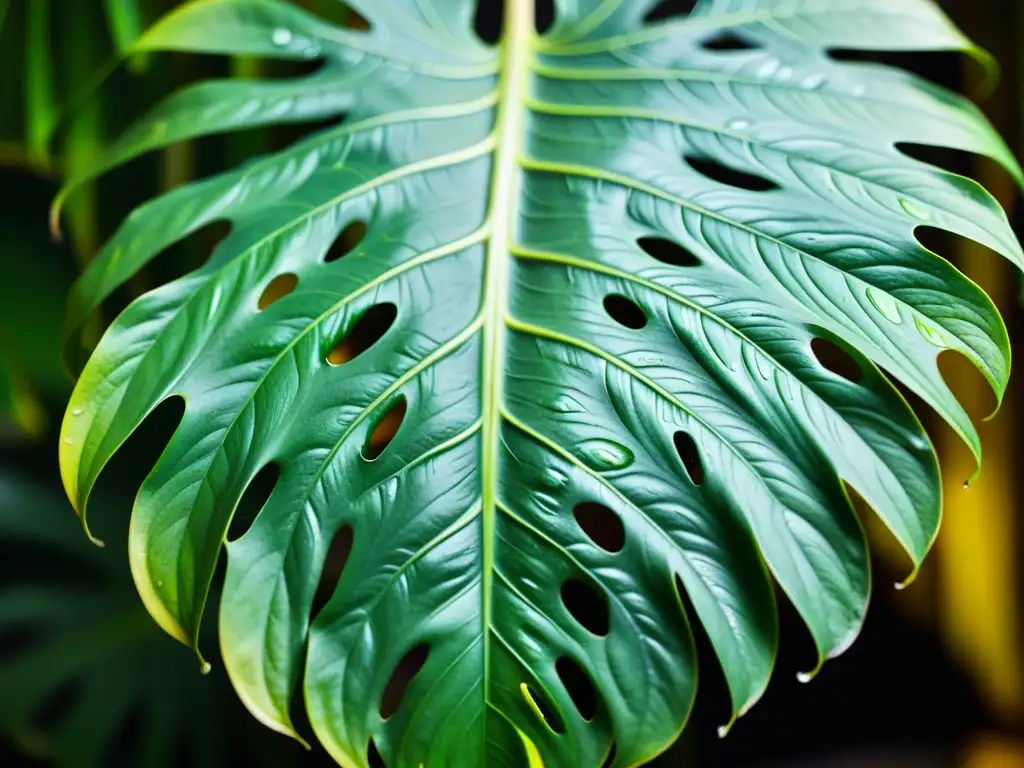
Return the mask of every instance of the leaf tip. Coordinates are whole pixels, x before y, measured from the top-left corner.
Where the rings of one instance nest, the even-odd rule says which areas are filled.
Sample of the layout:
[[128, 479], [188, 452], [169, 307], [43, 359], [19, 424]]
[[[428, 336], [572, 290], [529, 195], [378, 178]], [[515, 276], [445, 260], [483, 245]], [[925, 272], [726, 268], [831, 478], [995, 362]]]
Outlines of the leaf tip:
[[815, 667], [811, 670], [797, 673], [796, 677], [799, 683], [806, 684], [814, 680], [824, 666], [824, 656], [819, 655], [818, 661]]
[[84, 505], [81, 510], [80, 510], [77, 504], [73, 504], [76, 512], [79, 516], [81, 521], [83, 530], [91, 544], [99, 548], [105, 548], [105, 541], [94, 535], [90, 528], [84, 513]]
[[920, 565], [916, 563], [911, 573], [902, 581], [894, 584], [894, 588], [899, 591], [903, 591], [912, 585], [916, 580], [920, 570]]
[[60, 222], [63, 200], [63, 195], [58, 195], [51, 206], [49, 216], [49, 229], [52, 240], [59, 245], [63, 240], [63, 235]]

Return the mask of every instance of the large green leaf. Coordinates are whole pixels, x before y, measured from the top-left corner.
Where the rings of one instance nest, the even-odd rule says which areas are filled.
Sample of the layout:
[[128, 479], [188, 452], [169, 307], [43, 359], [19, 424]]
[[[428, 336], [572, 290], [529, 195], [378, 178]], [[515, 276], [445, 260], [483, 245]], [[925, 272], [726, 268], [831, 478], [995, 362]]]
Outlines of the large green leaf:
[[[647, 23], [651, 0], [559, 0], [553, 29], [536, 37], [530, 0], [509, 0], [503, 42], [492, 50], [473, 35], [471, 0], [352, 0], [370, 30], [340, 29], [279, 0], [198, 0], [164, 18], [131, 48], [324, 60], [322, 69], [294, 81], [202, 83], [176, 94], [129, 132], [78, 184], [145, 151], [198, 135], [277, 122], [346, 117], [343, 122], [229, 173], [184, 186], [136, 209], [72, 291], [68, 351], [77, 357], [76, 330], [107, 295], [161, 250], [209, 223], [226, 219], [233, 228], [204, 267], [140, 298], [116, 320], [86, 364], [64, 420], [60, 458], [67, 491], [82, 515], [97, 475], [118, 447], [159, 403], [178, 395], [187, 401], [183, 421], [138, 494], [128, 551], [142, 599], [166, 631], [195, 647], [208, 589], [237, 502], [262, 467], [275, 462], [281, 477], [249, 531], [230, 543], [220, 618], [222, 655], [241, 699], [268, 726], [294, 735], [289, 706], [298, 682], [317, 737], [343, 766], [364, 765], [376, 748], [388, 766], [523, 766], [534, 748], [549, 766], [599, 766], [614, 740], [617, 766], [637, 765], [665, 748], [684, 725], [695, 695], [695, 658], [680, 588], [721, 661], [737, 716], [762, 696], [771, 671], [778, 639], [772, 577], [806, 622], [823, 662], [851, 644], [865, 615], [870, 584], [867, 548], [842, 480], [866, 499], [918, 565], [937, 532], [941, 503], [936, 457], [920, 424], [881, 368], [936, 409], [981, 457], [976, 430], [939, 375], [937, 353], [955, 349], [974, 362], [1001, 396], [1008, 378], [1009, 348], [1003, 324], [983, 291], [914, 238], [915, 227], [934, 226], [977, 240], [1021, 265], [1022, 253], [999, 206], [980, 185], [904, 155], [899, 142], [949, 146], [987, 155], [1022, 176], [1005, 146], [970, 102], [897, 69], [833, 60], [830, 49], [960, 50], [985, 60], [928, 0], [701, 0], [689, 17]], [[332, 540], [352, 534], [354, 542], [335, 592], [320, 614], [310, 610]], [[394, 715], [379, 711], [392, 672], [426, 645], [427, 657]], [[571, 695], [587, 685], [594, 687], [597, 712], [578, 712]]]

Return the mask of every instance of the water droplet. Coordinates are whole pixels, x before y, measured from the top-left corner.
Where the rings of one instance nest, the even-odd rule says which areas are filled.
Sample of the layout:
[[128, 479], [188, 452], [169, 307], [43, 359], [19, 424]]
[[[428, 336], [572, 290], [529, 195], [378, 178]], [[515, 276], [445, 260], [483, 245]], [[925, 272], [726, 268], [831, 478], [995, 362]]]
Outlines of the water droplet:
[[634, 455], [629, 449], [622, 445], [612, 441], [601, 439], [591, 439], [581, 444], [578, 449], [584, 462], [593, 469], [600, 471], [608, 471], [628, 467], [634, 460]]
[[156, 583], [157, 588], [161, 588], [165, 585], [164, 584], [163, 580], [157, 580]]
[[766, 78], [770, 77], [776, 73], [780, 66], [780, 61], [773, 58], [765, 61], [759, 69], [757, 75], [762, 78]]
[[890, 295], [882, 291], [869, 287], [866, 292], [868, 298], [871, 303], [886, 319], [895, 324], [899, 324], [903, 322], [897, 301]]
[[826, 77], [821, 74], [812, 74], [805, 78], [801, 83], [801, 87], [807, 90], [813, 90], [822, 86], [826, 82]]
[[565, 474], [558, 470], [549, 467], [542, 474], [540, 480], [545, 487], [555, 490], [563, 488], [567, 485], [569, 479]]
[[68, 437], [64, 439], [64, 443], [67, 445], [72, 445], [74, 441], [71, 437]]
[[564, 414], [579, 413], [585, 413], [586, 409], [576, 398], [568, 394], [560, 394], [557, 398], [547, 405], [550, 410], [556, 413]]
[[964, 481], [962, 487], [963, 490], [965, 491], [969, 489], [969, 481]]
[[283, 27], [279, 27], [273, 30], [271, 38], [273, 43], [278, 46], [287, 46], [292, 40], [293, 36], [291, 31]]
[[791, 67], [785, 66], [779, 69], [776, 76], [778, 80], [783, 81], [789, 80], [793, 76], [793, 71]]
[[928, 449], [929, 445], [927, 440], [919, 435], [912, 435], [909, 441], [910, 445], [913, 449], [922, 451]]
[[71, 411], [71, 415], [75, 417], [82, 415], [84, 411], [81, 407], [76, 407]]
[[925, 220], [930, 218], [929, 212], [916, 203], [904, 198], [899, 198], [900, 205], [905, 212], [918, 219]]
[[309, 58], [314, 58], [320, 55], [322, 49], [319, 43], [314, 41], [309, 44], [303, 51], [303, 55]]
[[866, 91], [866, 87], [863, 85], [856, 85], [851, 89], [851, 93], [855, 96], [861, 96], [865, 95]]
[[925, 340], [934, 345], [941, 348], [946, 348], [946, 344], [940, 332], [936, 329], [922, 320], [921, 318], [915, 316], [915, 325], [922, 336]]
[[749, 120], [742, 118], [736, 118], [729, 121], [726, 127], [731, 130], [736, 131], [743, 131], [751, 127], [751, 123]]

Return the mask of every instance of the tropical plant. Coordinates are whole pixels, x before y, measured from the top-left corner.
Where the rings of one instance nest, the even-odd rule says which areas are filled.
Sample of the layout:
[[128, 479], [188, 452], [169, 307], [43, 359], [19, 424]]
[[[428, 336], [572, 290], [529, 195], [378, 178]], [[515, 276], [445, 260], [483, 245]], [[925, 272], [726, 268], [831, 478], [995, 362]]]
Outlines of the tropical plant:
[[[971, 102], [900, 69], [840, 59], [839, 50], [958, 50], [992, 65], [928, 0], [699, 0], [688, 15], [672, 16], [652, 0], [556, 0], [554, 25], [538, 36], [531, 0], [508, 0], [502, 43], [491, 48], [474, 35], [472, 0], [351, 0], [353, 23], [343, 29], [281, 0], [198, 0], [172, 12], [127, 48], [132, 55], [164, 50], [322, 61], [319, 70], [290, 81], [200, 83], [175, 94], [131, 129], [59, 197], [145, 152], [202, 135], [275, 123], [335, 119], [337, 123], [237, 169], [169, 191], [129, 215], [71, 292], [67, 355], [75, 366], [84, 354], [77, 332], [108, 295], [166, 247], [217, 221], [232, 227], [204, 266], [141, 297], [116, 319], [84, 366], [63, 424], [59, 456], [66, 489], [83, 519], [95, 479], [116, 450], [161, 402], [184, 399], [184, 417], [135, 501], [127, 551], [144, 605], [166, 631], [194, 648], [221, 547], [229, 554], [220, 614], [221, 654], [238, 694], [258, 720], [300, 739], [289, 712], [300, 694], [317, 738], [341, 765], [436, 766], [635, 766], [662, 751], [683, 727], [696, 695], [694, 648], [684, 600], [709, 637], [729, 685], [735, 719], [764, 693], [779, 640], [773, 579], [809, 627], [821, 664], [851, 644], [865, 616], [870, 585], [867, 545], [844, 484], [857, 490], [918, 566], [935, 538], [942, 509], [938, 467], [928, 436], [890, 379], [897, 379], [940, 414], [981, 458], [976, 430], [936, 368], [940, 350], [969, 357], [1001, 397], [1010, 369], [1006, 330], [986, 294], [914, 236], [929, 226], [974, 239], [1021, 265], [1022, 252], [995, 200], [979, 184], [914, 158], [913, 145], [942, 145], [993, 157], [1020, 181], [1023, 175], [1005, 146]], [[259, 515], [228, 542], [236, 504], [267, 467], [280, 473]], [[314, 612], [318, 584], [332, 596]]]
[[[190, 655], [162, 634], [139, 604], [126, 563], [107, 557], [73, 529], [65, 526], [66, 504], [57, 492], [5, 469], [0, 471], [0, 578], [0, 688], [0, 734], [29, 755], [61, 768], [168, 768], [181, 765], [214, 767], [225, 765], [229, 752], [230, 692], [218, 678], [196, 676]], [[241, 746], [246, 764], [265, 765], [266, 745], [245, 731]], [[124, 533], [127, 526], [109, 526]], [[107, 505], [109, 523], [113, 505]]]

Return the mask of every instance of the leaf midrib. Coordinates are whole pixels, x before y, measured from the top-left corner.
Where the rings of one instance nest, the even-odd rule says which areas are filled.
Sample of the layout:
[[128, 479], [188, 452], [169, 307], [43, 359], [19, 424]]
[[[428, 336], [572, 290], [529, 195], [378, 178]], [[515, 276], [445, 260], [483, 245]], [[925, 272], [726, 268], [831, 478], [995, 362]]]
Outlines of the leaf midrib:
[[[504, 374], [505, 322], [512, 260], [513, 228], [522, 176], [521, 153], [533, 49], [536, 43], [533, 0], [511, 0], [506, 3], [501, 58], [500, 99], [497, 118], [496, 147], [489, 201], [488, 220], [491, 225], [491, 235], [487, 252], [486, 280], [483, 299], [484, 317], [484, 337], [482, 383], [481, 496], [482, 543], [481, 564], [481, 635], [483, 639], [482, 695], [484, 708], [492, 706], [489, 695], [490, 641], [492, 629], [495, 529]], [[487, 762], [486, 716], [482, 720], [481, 759]]]

